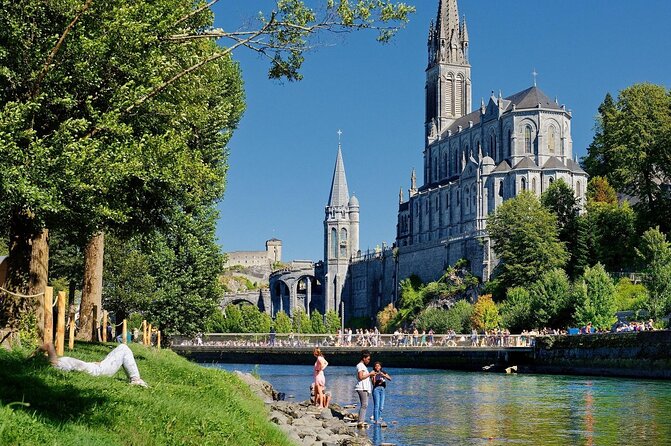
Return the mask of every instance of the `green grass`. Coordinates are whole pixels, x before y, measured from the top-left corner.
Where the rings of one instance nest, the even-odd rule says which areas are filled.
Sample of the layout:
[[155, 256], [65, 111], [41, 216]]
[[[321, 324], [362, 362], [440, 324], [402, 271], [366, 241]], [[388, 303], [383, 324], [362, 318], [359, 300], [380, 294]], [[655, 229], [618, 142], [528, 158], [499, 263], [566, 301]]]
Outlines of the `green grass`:
[[[215, 369], [208, 369], [189, 362], [170, 351], [157, 351], [133, 344], [133, 350], [143, 379], [152, 387], [147, 389], [129, 385], [123, 370], [113, 377], [92, 377], [83, 373], [57, 371], [41, 358], [28, 359], [25, 352], [0, 350], [0, 445], [80, 445], [85, 446], [106, 445], [290, 445], [289, 439], [267, 420], [267, 408], [235, 375]], [[88, 361], [99, 361], [113, 348], [113, 344], [101, 345], [77, 344], [74, 351], [65, 354]]]

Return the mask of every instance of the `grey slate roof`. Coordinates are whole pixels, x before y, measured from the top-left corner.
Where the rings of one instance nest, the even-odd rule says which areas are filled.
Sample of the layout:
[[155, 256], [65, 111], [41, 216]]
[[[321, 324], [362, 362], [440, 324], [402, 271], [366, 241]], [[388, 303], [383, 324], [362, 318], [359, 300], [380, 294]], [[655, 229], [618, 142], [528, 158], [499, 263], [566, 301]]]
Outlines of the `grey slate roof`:
[[508, 100], [518, 108], [537, 108], [540, 102], [542, 108], [561, 110], [561, 107], [553, 101], [543, 92], [537, 86], [533, 86], [506, 98]]
[[563, 164], [561, 160], [554, 156], [549, 158], [547, 162], [544, 164], [543, 169], [562, 170], [570, 170], [567, 166]]
[[469, 128], [469, 121], [473, 121], [474, 126], [480, 123], [481, 119], [481, 113], [479, 107], [478, 109], [457, 119], [448, 129], [453, 132], [453, 133], [457, 131], [459, 126], [462, 126], [463, 130]]
[[348, 205], [349, 199], [349, 193], [345, 174], [345, 170], [340, 146], [339, 145], [333, 177], [331, 190], [328, 205], [335, 207], [341, 206], [343, 207]]
[[582, 169], [580, 165], [572, 159], [568, 158], [570, 159], [567, 159], [567, 166], [572, 172], [577, 173], [586, 174], [586, 172]]
[[525, 169], [540, 170], [539, 168], [533, 160], [529, 157], [524, 157], [523, 159], [516, 164], [513, 168], [514, 169]]
[[492, 172], [492, 173], [507, 172], [511, 170], [511, 168], [509, 164], [504, 159]]
[[[556, 102], [552, 100], [541, 90], [536, 85], [517, 93], [503, 99], [503, 109], [506, 113], [511, 110], [513, 105], [517, 108], [521, 109], [532, 108], [537, 108], [540, 102], [542, 108], [558, 110], [563, 110]], [[464, 130], [469, 128], [469, 121], [472, 121], [474, 126], [480, 124], [482, 115], [479, 107], [478, 109], [457, 119], [447, 130], [451, 131], [454, 133], [458, 131], [460, 125]], [[496, 102], [497, 98], [492, 97], [490, 100]]]

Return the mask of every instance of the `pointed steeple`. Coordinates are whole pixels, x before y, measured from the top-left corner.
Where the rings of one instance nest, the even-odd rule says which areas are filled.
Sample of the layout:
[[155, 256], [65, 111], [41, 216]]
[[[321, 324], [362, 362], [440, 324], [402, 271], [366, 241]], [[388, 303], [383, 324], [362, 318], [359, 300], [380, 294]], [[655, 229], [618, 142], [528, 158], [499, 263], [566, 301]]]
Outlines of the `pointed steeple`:
[[440, 0], [439, 3], [438, 15], [436, 25], [440, 39], [444, 39], [449, 41], [454, 33], [458, 32], [460, 28], [459, 23], [459, 17], [458, 8], [456, 0]]
[[331, 190], [328, 205], [330, 207], [334, 207], [347, 206], [349, 201], [349, 195], [341, 149], [340, 143], [338, 147], [337, 157], [333, 176]]

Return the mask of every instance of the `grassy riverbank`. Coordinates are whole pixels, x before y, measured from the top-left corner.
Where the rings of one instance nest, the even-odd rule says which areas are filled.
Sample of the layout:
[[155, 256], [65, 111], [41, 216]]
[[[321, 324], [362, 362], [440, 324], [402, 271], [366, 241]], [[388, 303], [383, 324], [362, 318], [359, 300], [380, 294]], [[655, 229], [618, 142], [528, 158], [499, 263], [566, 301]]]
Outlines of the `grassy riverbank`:
[[[10, 352], [0, 349], [0, 445], [106, 445], [291, 445], [285, 435], [267, 420], [267, 410], [262, 402], [234, 375], [217, 370], [204, 368], [191, 363], [169, 351], [157, 351], [132, 345], [143, 378], [151, 387], [147, 389], [129, 385], [122, 370], [113, 377], [92, 377], [82, 373], [64, 373], [51, 368], [42, 358], [26, 359], [26, 352]], [[88, 361], [100, 361], [114, 345], [92, 345], [78, 344], [73, 352], [65, 354]]]

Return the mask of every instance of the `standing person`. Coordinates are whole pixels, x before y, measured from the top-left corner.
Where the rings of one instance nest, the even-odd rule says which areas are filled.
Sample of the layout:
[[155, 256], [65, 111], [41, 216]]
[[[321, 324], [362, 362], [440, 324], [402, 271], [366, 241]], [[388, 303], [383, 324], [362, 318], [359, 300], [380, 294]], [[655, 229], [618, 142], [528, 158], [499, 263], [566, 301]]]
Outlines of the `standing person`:
[[325, 380], [324, 369], [328, 366], [328, 362], [325, 359], [319, 347], [313, 349], [313, 355], [317, 358], [314, 366], [313, 375], [315, 387], [315, 405], [321, 408], [327, 407], [328, 403], [325, 393]]
[[269, 335], [269, 345], [272, 347], [276, 346], [275, 345], [275, 341], [276, 333], [275, 326], [271, 327]]
[[381, 414], [384, 409], [385, 397], [385, 392], [387, 381], [391, 381], [392, 377], [382, 369], [382, 363], [378, 361], [374, 365], [374, 371], [376, 374], [373, 378], [373, 393], [372, 393], [374, 405], [374, 423], [378, 424], [382, 422]]
[[357, 427], [362, 428], [366, 426], [365, 422], [369, 396], [372, 392], [371, 380], [370, 378], [376, 376], [375, 372], [369, 372], [367, 366], [370, 361], [370, 352], [364, 349], [361, 353], [361, 361], [356, 365], [357, 377], [357, 382], [355, 389], [359, 397], [360, 405], [358, 415], [358, 422]]

